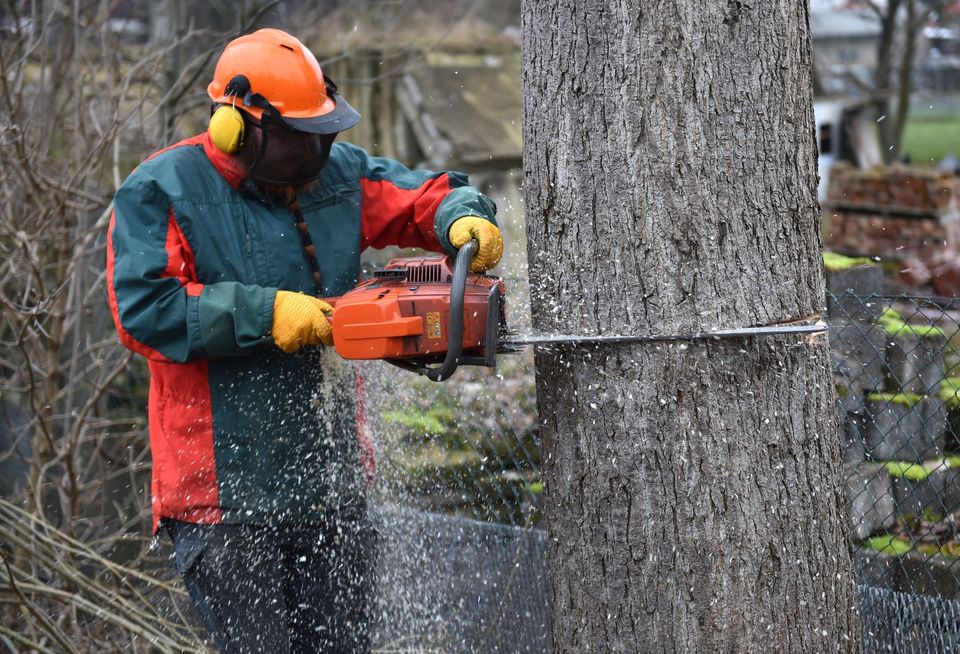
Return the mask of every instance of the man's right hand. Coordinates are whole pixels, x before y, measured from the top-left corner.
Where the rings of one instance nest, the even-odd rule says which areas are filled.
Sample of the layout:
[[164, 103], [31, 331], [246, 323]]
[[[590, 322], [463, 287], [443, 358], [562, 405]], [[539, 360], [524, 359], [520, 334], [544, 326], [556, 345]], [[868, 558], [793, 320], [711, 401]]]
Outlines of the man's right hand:
[[278, 347], [285, 352], [293, 352], [307, 345], [333, 345], [332, 327], [326, 316], [334, 311], [331, 305], [315, 297], [299, 293], [279, 290], [276, 294], [271, 335]]

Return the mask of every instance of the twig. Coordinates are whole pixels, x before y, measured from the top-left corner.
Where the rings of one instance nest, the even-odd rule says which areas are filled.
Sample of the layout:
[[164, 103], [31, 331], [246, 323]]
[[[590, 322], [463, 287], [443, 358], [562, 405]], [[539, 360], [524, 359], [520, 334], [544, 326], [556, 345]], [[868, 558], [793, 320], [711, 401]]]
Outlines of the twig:
[[33, 605], [22, 592], [15, 578], [13, 570], [7, 554], [3, 549], [0, 549], [0, 558], [3, 562], [6, 569], [10, 587], [20, 599], [20, 605], [28, 611], [40, 624], [44, 629], [44, 631], [60, 644], [63, 649], [68, 652], [77, 652], [77, 650], [68, 643], [65, 636], [43, 613], [36, 610]]

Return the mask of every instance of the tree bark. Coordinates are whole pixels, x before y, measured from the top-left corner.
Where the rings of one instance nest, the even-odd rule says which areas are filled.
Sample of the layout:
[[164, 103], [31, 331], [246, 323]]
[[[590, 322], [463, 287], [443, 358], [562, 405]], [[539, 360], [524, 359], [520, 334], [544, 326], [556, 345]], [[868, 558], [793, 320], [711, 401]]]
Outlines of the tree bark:
[[[640, 3], [524, 0], [522, 5], [525, 187], [533, 318], [536, 331], [559, 333], [682, 334], [803, 319], [819, 313], [823, 300], [807, 3], [794, 0], [663, 0]], [[860, 637], [851, 561], [845, 536], [846, 516], [826, 337], [821, 335], [539, 350], [536, 359], [538, 401], [542, 433], [554, 650], [560, 652], [859, 652]]]

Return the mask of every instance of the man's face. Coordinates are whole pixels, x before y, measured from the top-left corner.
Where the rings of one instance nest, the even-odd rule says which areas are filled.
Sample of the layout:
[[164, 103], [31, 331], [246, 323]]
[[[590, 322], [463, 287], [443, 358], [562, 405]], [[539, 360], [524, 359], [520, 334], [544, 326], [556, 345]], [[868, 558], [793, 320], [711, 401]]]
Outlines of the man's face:
[[[297, 131], [280, 124], [269, 122], [264, 126], [251, 121], [251, 128], [242, 157], [253, 180], [263, 185], [300, 187], [310, 184], [316, 179], [326, 162], [333, 142], [336, 135], [318, 135]], [[266, 142], [266, 149], [262, 151], [264, 138]]]

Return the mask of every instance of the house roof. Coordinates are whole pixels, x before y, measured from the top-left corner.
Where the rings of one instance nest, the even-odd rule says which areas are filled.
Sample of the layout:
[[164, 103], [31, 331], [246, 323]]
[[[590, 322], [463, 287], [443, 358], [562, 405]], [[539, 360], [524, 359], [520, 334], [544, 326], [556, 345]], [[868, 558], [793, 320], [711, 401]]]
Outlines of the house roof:
[[869, 38], [879, 36], [881, 31], [880, 25], [876, 16], [872, 12], [845, 10], [824, 10], [810, 12], [810, 26], [812, 38], [816, 40], [835, 38]]
[[522, 150], [519, 52], [512, 55], [493, 56], [453, 57], [446, 60], [435, 58], [425, 66], [416, 68], [407, 74], [406, 86], [416, 104], [420, 104], [419, 120], [429, 120], [432, 124], [428, 131], [436, 130], [449, 146], [447, 161], [475, 166], [498, 165], [519, 160]]

